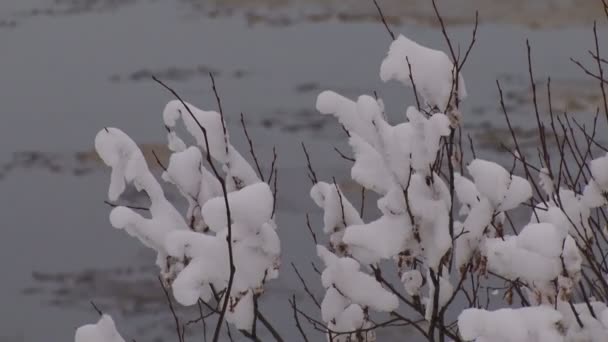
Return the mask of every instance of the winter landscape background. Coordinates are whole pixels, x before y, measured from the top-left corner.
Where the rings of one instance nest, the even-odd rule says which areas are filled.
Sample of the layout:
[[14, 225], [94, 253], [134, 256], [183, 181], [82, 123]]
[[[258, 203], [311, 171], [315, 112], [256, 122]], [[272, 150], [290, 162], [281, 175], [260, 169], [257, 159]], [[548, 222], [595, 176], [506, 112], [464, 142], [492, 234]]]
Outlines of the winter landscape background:
[[[317, 171], [326, 180], [334, 176], [350, 196], [359, 190], [349, 182], [348, 165], [332, 148], [345, 149], [344, 133], [331, 119], [317, 115], [313, 105], [320, 90], [332, 89], [352, 98], [376, 90], [384, 99], [391, 115], [405, 113], [405, 103], [413, 104], [411, 93], [395, 83], [382, 84], [378, 76], [379, 66], [390, 42], [370, 1], [261, 1], [15, 0], [0, 1], [0, 100], [4, 128], [0, 138], [0, 173], [2, 232], [0, 240], [0, 265], [3, 271], [0, 295], [0, 341], [71, 341], [75, 327], [98, 319], [88, 302], [92, 300], [113, 316], [125, 338], [155, 341], [170, 340], [172, 326], [150, 251], [110, 227], [105, 199], [109, 172], [93, 153], [93, 137], [100, 128], [110, 125], [120, 127], [147, 151], [156, 150], [163, 154], [165, 132], [159, 117], [170, 96], [149, 78], [154, 74], [176, 88], [185, 99], [201, 108], [216, 108], [207, 72], [215, 73], [233, 141], [245, 152], [246, 141], [240, 129], [239, 116], [242, 111], [264, 165], [270, 165], [272, 147], [276, 145], [279, 158], [279, 187], [278, 222], [284, 250], [281, 277], [268, 285], [274, 295], [265, 297], [261, 308], [285, 333], [295, 328], [291, 317], [282, 313], [290, 309], [286, 299], [293, 293], [304, 295], [289, 262], [295, 262], [307, 277], [316, 277], [309, 264], [316, 259], [314, 247], [305, 226], [305, 212], [318, 222], [320, 213], [308, 196], [309, 188], [300, 142], [306, 143]], [[532, 125], [524, 39], [529, 38], [534, 51], [535, 73], [540, 88], [551, 75], [555, 112], [574, 111], [584, 123], [601, 100], [598, 87], [568, 59], [585, 59], [593, 41], [591, 26], [598, 19], [600, 36], [607, 34], [599, 4], [592, 1], [458, 1], [458, 7], [446, 0], [440, 1], [455, 41], [468, 42], [476, 8], [480, 11], [479, 39], [463, 72], [470, 98], [463, 104], [464, 128], [476, 141], [479, 155], [494, 161], [510, 161], [507, 153], [497, 151], [500, 143], [509, 141], [499, 106], [495, 80], [499, 78], [505, 88], [507, 104], [527, 150], [536, 153], [536, 128]], [[427, 1], [408, 1], [381, 1], [394, 29], [432, 48], [444, 49], [444, 42]], [[142, 200], [133, 192], [132, 203]], [[175, 192], [167, 197], [180, 198]]]

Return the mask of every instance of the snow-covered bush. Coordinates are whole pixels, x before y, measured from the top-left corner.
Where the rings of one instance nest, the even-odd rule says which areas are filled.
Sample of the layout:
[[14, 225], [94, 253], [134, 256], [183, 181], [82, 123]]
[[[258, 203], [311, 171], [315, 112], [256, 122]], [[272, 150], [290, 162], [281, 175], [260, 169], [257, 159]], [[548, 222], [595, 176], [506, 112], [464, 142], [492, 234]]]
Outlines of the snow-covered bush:
[[[308, 341], [298, 317], [304, 317], [333, 342], [376, 341], [378, 329], [399, 325], [413, 326], [428, 341], [525, 342], [608, 342], [608, 279], [606, 213], [608, 202], [608, 152], [582, 126], [576, 134], [568, 117], [550, 116], [555, 145], [547, 143], [547, 127], [535, 109], [540, 142], [538, 166], [520, 149], [498, 86], [503, 111], [514, 141], [513, 162], [508, 169], [495, 162], [476, 157], [472, 146], [470, 158], [465, 158], [460, 124], [468, 118], [459, 105], [468, 96], [462, 70], [475, 39], [464, 55], [456, 52], [440, 19], [450, 54], [423, 46], [401, 35], [394, 39], [379, 70], [382, 81], [395, 80], [413, 88], [417, 103], [407, 108], [404, 122], [390, 123], [382, 99], [366, 94], [352, 100], [329, 90], [317, 97], [316, 108], [323, 115], [333, 115], [346, 131], [353, 154], [350, 178], [377, 197], [377, 217], [367, 223], [336, 182], [319, 181], [309, 162], [313, 183], [309, 196], [322, 211], [322, 230], [327, 242], [317, 242], [316, 251], [325, 268], [319, 272], [325, 294], [316, 320], [291, 301], [299, 334]], [[274, 195], [269, 185], [231, 144], [222, 113], [201, 110], [180, 100], [169, 102], [163, 113], [171, 156], [161, 178], [176, 187], [189, 203], [184, 216], [168, 201], [137, 145], [123, 132], [115, 128], [103, 128], [94, 140], [98, 154], [112, 170], [108, 198], [116, 202], [129, 183], [150, 197], [150, 209], [145, 216], [126, 206], [116, 206], [109, 215], [113, 227], [122, 229], [156, 251], [161, 277], [179, 303], [190, 306], [202, 301], [219, 313], [218, 331], [224, 317], [252, 341], [258, 300], [267, 281], [278, 277], [280, 243], [274, 219]], [[97, 341], [94, 336], [116, 335], [112, 341], [121, 341], [110, 318], [105, 315], [97, 325], [78, 329], [75, 341]], [[174, 130], [180, 119], [198, 145], [188, 146]], [[492, 298], [502, 293], [502, 300], [491, 304]], [[397, 273], [399, 281], [391, 281], [390, 272]], [[302, 278], [306, 291], [317, 302]], [[600, 148], [602, 156], [594, 157]]]
[[[172, 287], [174, 297], [180, 304], [188, 306], [203, 301], [225, 316], [225, 320], [246, 333], [252, 330], [255, 315], [254, 302], [263, 292], [264, 284], [278, 276], [280, 244], [274, 220], [274, 195], [269, 185], [264, 182], [231, 144], [222, 115], [218, 112], [201, 110], [178, 99], [168, 103], [163, 113], [164, 123], [168, 130], [168, 144], [171, 154], [168, 165], [163, 167], [162, 179], [176, 187], [189, 203], [184, 216], [167, 199], [160, 184], [151, 172], [141, 151], [128, 135], [116, 128], [103, 128], [95, 137], [95, 147], [100, 157], [112, 170], [108, 198], [117, 202], [127, 185], [132, 185], [139, 191], [144, 191], [151, 201], [146, 216], [129, 207], [117, 205], [110, 213], [110, 221], [113, 227], [124, 230], [157, 252], [156, 262], [164, 285]], [[198, 145], [187, 146], [174, 129], [180, 119], [193, 137]]]
[[[416, 104], [407, 108], [405, 122], [389, 124], [382, 99], [364, 95], [352, 100], [330, 91], [321, 92], [315, 105], [320, 113], [333, 115], [346, 131], [354, 154], [350, 177], [365, 190], [377, 194], [378, 218], [366, 224], [339, 186], [314, 179], [310, 195], [323, 212], [323, 232], [328, 234], [327, 250], [321, 246], [316, 247], [327, 268], [322, 275], [323, 286], [327, 289], [322, 308], [322, 316], [327, 325], [328, 339], [343, 341], [367, 341], [366, 334], [341, 334], [357, 328], [361, 331], [386, 326], [371, 323], [372, 311], [387, 312], [398, 318], [397, 303], [418, 313], [424, 322], [402, 319], [418, 328], [425, 339], [482, 342], [608, 341], [607, 280], [608, 268], [605, 261], [608, 239], [602, 225], [608, 200], [608, 155], [593, 159], [590, 138], [586, 140], [587, 153], [570, 150], [579, 166], [580, 178], [550, 172], [549, 155], [541, 157], [541, 167], [532, 166], [515, 141], [514, 162], [508, 170], [494, 162], [473, 157], [468, 163], [463, 160], [462, 144], [456, 137], [466, 116], [461, 114], [459, 104], [468, 95], [461, 71], [464, 61], [453, 54], [452, 43], [445, 34], [453, 58], [443, 52], [424, 47], [402, 35], [395, 38], [380, 68], [382, 81], [396, 80], [415, 89]], [[383, 269], [397, 269], [409, 299], [383, 277]], [[511, 220], [509, 213], [524, 206], [531, 212], [527, 219]], [[496, 294], [503, 292], [505, 302], [489, 307], [489, 288]], [[570, 162], [562, 140], [558, 136], [560, 163]], [[358, 305], [366, 315], [350, 315], [350, 305]], [[362, 298], [351, 286], [355, 281], [367, 297]], [[366, 276], [377, 281], [372, 287], [363, 281]], [[550, 150], [543, 135], [541, 142], [545, 153]], [[351, 271], [335, 271], [339, 262]], [[570, 131], [569, 142], [581, 138]], [[539, 135], [546, 129], [539, 119]], [[387, 302], [390, 293], [399, 296]], [[524, 170], [524, 177], [513, 173]], [[513, 305], [515, 295], [521, 303]], [[507, 233], [507, 226], [511, 226], [513, 233]], [[458, 324], [448, 323], [458, 317]], [[351, 281], [355, 275], [362, 280]], [[377, 298], [370, 302], [367, 295]], [[531, 169], [540, 170], [536, 176]]]

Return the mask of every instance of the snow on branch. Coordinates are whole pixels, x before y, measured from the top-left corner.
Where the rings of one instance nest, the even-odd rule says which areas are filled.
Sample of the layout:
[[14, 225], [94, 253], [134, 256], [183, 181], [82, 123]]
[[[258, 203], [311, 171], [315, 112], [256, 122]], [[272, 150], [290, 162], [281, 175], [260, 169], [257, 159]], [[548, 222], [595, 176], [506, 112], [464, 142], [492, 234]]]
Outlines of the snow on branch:
[[[354, 157], [350, 177], [363, 188], [377, 194], [378, 217], [366, 223], [338, 186], [315, 179], [310, 196], [323, 211], [323, 232], [328, 235], [327, 249], [319, 245], [316, 250], [327, 267], [322, 274], [322, 282], [326, 292], [321, 308], [329, 339], [336, 330], [360, 329], [360, 341], [370, 326], [370, 310], [385, 312], [394, 310], [403, 302], [428, 322], [428, 329], [413, 324], [431, 342], [437, 333], [457, 341], [471, 340], [487, 342], [604, 341], [608, 335], [605, 305], [586, 293], [591, 292], [604, 300], [608, 300], [607, 268], [604, 253], [608, 239], [598, 222], [605, 222], [605, 216], [592, 215], [593, 210], [608, 205], [608, 155], [588, 161], [588, 168], [581, 164], [578, 179], [584, 179], [583, 191], [578, 191], [571, 177], [569, 185], [558, 181], [547, 167], [533, 168], [518, 149], [514, 162], [522, 162], [527, 175], [522, 177], [494, 162], [476, 158], [456, 173], [454, 163], [464, 163], [454, 157], [454, 133], [460, 121], [457, 104], [468, 95], [460, 69], [444, 52], [425, 47], [401, 35], [392, 43], [380, 69], [382, 81], [395, 79], [419, 92], [426, 104], [425, 108], [408, 107], [405, 122], [393, 124], [387, 122], [383, 100], [363, 94], [354, 101], [332, 91], [323, 91], [317, 98], [316, 107], [321, 114], [334, 116], [347, 132]], [[511, 305], [515, 293], [525, 307], [491, 311], [480, 309], [480, 288], [490, 278], [505, 282], [504, 299]], [[386, 261], [393, 261], [409, 299], [404, 297], [382, 277], [381, 267], [387, 265]], [[444, 325], [445, 315], [457, 296], [469, 303], [458, 319], [458, 329]], [[532, 210], [528, 220], [511, 221], [509, 213], [523, 206]], [[530, 176], [530, 168], [540, 171], [538, 185]], [[586, 159], [590, 154], [584, 156], [579, 152], [575, 159]], [[510, 224], [514, 234], [509, 235], [505, 228]], [[534, 198], [534, 190], [547, 198]], [[445, 151], [451, 158], [446, 162], [443, 158]]]
[[[456, 68], [446, 53], [423, 46], [400, 34], [390, 46], [387, 56], [382, 63], [380, 70], [380, 77], [383, 81], [396, 80], [408, 86], [411, 86], [410, 75], [410, 70], [417, 89], [425, 101], [431, 108], [435, 107], [442, 110], [448, 106], [448, 102], [451, 97], [452, 83], [456, 73]], [[464, 79], [461, 74], [458, 74], [458, 100], [464, 100], [467, 95]], [[411, 67], [408, 67], [408, 60]]]
[[111, 316], [104, 314], [96, 324], [88, 324], [80, 327], [76, 330], [75, 337], [75, 342], [125, 342], [117, 330], [114, 322]]
[[[541, 143], [538, 167], [522, 152], [499, 87], [503, 112], [516, 147], [510, 169], [475, 156], [467, 164], [462, 151], [460, 101], [468, 96], [461, 70], [475, 40], [476, 23], [471, 44], [462, 59], [457, 55], [434, 0], [433, 5], [451, 54], [428, 48], [402, 35], [395, 38], [375, 0], [379, 13], [393, 40], [379, 69], [382, 81], [396, 80], [415, 89], [417, 104], [408, 107], [403, 122], [389, 123], [383, 100], [374, 94], [351, 99], [329, 90], [320, 93], [315, 104], [320, 114], [334, 116], [347, 133], [353, 157], [349, 176], [362, 188], [361, 202], [365, 202], [365, 190], [376, 196], [376, 217], [363, 216], [335, 179], [322, 181], [312, 167], [308, 152], [302, 142], [311, 181], [310, 198], [322, 211], [321, 236], [317, 237], [307, 215], [307, 223], [324, 268], [312, 267], [320, 276], [325, 295], [320, 302], [293, 263], [293, 269], [320, 311], [321, 321], [298, 309], [294, 295], [290, 301], [299, 334], [309, 341], [298, 317], [302, 316], [332, 342], [377, 341], [376, 329], [393, 325], [411, 326], [429, 341], [524, 342], [605, 342], [608, 335], [608, 278], [606, 214], [608, 203], [608, 154], [595, 158], [595, 123], [591, 135], [575, 121], [588, 143], [582, 148], [568, 117], [552, 117], [550, 126], [558, 144], [553, 150], [546, 144], [545, 127], [536, 111]], [[217, 93], [219, 112], [202, 110], [184, 102], [169, 88], [178, 99], [167, 104], [162, 114], [171, 156], [161, 178], [187, 199], [188, 207], [183, 214], [165, 196], [161, 185], [150, 171], [141, 151], [129, 136], [115, 128], [102, 128], [95, 138], [96, 151], [111, 171], [108, 199], [117, 202], [128, 185], [146, 193], [152, 203], [148, 212], [135, 212], [135, 207], [113, 205], [109, 222], [156, 251], [161, 277], [180, 304], [188, 306], [202, 302], [248, 337], [256, 342], [256, 322], [261, 320], [278, 342], [282, 340], [256, 307], [268, 281], [279, 277], [281, 244], [275, 220], [276, 172], [274, 165], [266, 184], [246, 128], [245, 133], [257, 167], [252, 167], [231, 143]], [[104, 315], [99, 323], [78, 328], [76, 342], [122, 341], [110, 317]], [[177, 133], [180, 120], [195, 143], [190, 145]], [[558, 149], [559, 171], [555, 170], [548, 152]], [[536, 102], [536, 92], [528, 44], [529, 70]], [[391, 315], [391, 319], [378, 324], [375, 315]], [[223, 320], [219, 319], [214, 338], [216, 342]], [[502, 291], [502, 302], [490, 302]], [[389, 278], [399, 279], [397, 287], [390, 283]], [[601, 69], [599, 46], [595, 56]], [[274, 176], [275, 190], [268, 185]]]
[[[180, 213], [165, 197], [162, 187], [150, 171], [141, 151], [126, 134], [115, 128], [103, 128], [95, 139], [96, 150], [105, 163], [112, 168], [109, 199], [115, 202], [130, 184], [140, 191], [144, 191], [151, 201], [149, 217], [145, 217], [125, 206], [117, 206], [110, 212], [110, 223], [116, 228], [124, 230], [158, 253], [156, 262], [159, 267], [163, 281], [171, 287], [174, 296], [180, 304], [190, 306], [202, 300], [208, 303], [226, 301], [226, 321], [245, 333], [251, 333], [257, 313], [254, 303], [263, 292], [266, 282], [278, 277], [281, 248], [273, 216], [274, 194], [267, 183], [262, 183], [251, 166], [230, 143], [229, 137], [223, 133], [222, 117], [218, 112], [201, 110], [180, 100], [168, 102], [163, 113], [163, 120], [168, 130], [168, 145], [172, 153], [167, 166], [161, 176], [164, 181], [176, 187], [188, 202], [188, 208], [185, 214]], [[180, 118], [198, 145], [188, 146], [174, 129]], [[223, 175], [217, 174], [213, 161], [222, 164]], [[214, 171], [207, 170], [206, 162]]]

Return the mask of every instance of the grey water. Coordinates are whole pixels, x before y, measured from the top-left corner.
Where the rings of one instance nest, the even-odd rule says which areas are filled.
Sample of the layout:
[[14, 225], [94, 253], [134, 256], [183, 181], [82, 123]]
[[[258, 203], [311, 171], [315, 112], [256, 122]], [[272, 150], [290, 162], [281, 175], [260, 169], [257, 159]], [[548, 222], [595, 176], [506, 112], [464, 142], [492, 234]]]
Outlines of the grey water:
[[[123, 1], [6, 0], [0, 2], [0, 179], [0, 271], [0, 341], [71, 341], [75, 328], [98, 318], [88, 302], [93, 301], [113, 316], [125, 338], [141, 341], [173, 341], [170, 315], [155, 276], [154, 255], [137, 242], [109, 225], [106, 199], [109, 171], [93, 157], [93, 138], [98, 130], [111, 125], [126, 131], [136, 142], [159, 147], [166, 139], [160, 113], [171, 96], [149, 78], [153, 74], [162, 78], [190, 102], [202, 108], [216, 109], [207, 72], [215, 73], [233, 141], [246, 153], [246, 142], [238, 122], [242, 112], [266, 171], [270, 168], [273, 147], [277, 146], [279, 173], [278, 225], [283, 247], [281, 278], [271, 283], [260, 308], [286, 337], [296, 334], [288, 299], [293, 294], [308, 312], [320, 316], [303, 291], [289, 263], [295, 262], [320, 297], [320, 283], [309, 262], [318, 262], [304, 216], [310, 212], [313, 225], [320, 236], [321, 216], [308, 196], [309, 186], [300, 142], [306, 143], [320, 179], [338, 179], [353, 202], [359, 203], [355, 186], [348, 187], [349, 162], [340, 158], [333, 148], [348, 152], [345, 135], [334, 120], [317, 115], [314, 108], [317, 93], [328, 88], [353, 98], [376, 91], [385, 101], [391, 122], [402, 120], [407, 106], [415, 103], [410, 89], [396, 83], [381, 83], [378, 69], [391, 41], [381, 23], [361, 14], [361, 20], [346, 20], [330, 16], [324, 20], [302, 19], [319, 10], [349, 13], [333, 2], [325, 8], [316, 1], [283, 1], [277, 8], [259, 1], [255, 5], [230, 0], [221, 6], [212, 1]], [[541, 90], [551, 75], [556, 111], [569, 111], [583, 122], [589, 122], [600, 101], [597, 84], [568, 60], [571, 56], [591, 65], [587, 50], [593, 48], [592, 20], [604, 20], [598, 3], [597, 17], [579, 15], [569, 23], [567, 16], [556, 25], [541, 26], [515, 19], [499, 20], [489, 12], [489, 19], [480, 25], [476, 45], [464, 70], [469, 96], [463, 107], [465, 133], [471, 134], [481, 155], [492, 160], [509, 161], [508, 155], [497, 148], [501, 142], [509, 144], [495, 81], [500, 80], [506, 91], [507, 105], [528, 152], [534, 155], [537, 141], [529, 93], [525, 40], [532, 43], [535, 76]], [[392, 29], [430, 47], [446, 49], [443, 37], [436, 25], [429, 25], [423, 6], [415, 0], [412, 4], [423, 9], [418, 17], [405, 10]], [[473, 16], [460, 11], [450, 27], [451, 38], [464, 49], [470, 40]], [[374, 13], [372, 2], [359, 1], [353, 12]], [[366, 212], [369, 219], [375, 216], [373, 201], [368, 199]], [[180, 310], [183, 321], [197, 317], [193, 311]], [[397, 336], [408, 329], [391, 329], [384, 337]], [[541, 110], [546, 113], [546, 97], [541, 94]], [[608, 31], [600, 25], [599, 35], [606, 38]], [[169, 186], [170, 196], [179, 197]]]

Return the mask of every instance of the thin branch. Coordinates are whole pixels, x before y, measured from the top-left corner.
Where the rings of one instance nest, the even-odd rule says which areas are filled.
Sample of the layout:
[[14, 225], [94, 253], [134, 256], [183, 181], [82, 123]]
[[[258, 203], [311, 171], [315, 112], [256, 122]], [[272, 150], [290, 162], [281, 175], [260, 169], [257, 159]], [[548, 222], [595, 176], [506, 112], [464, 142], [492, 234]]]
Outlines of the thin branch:
[[156, 163], [160, 166], [162, 170], [166, 172], [167, 170], [167, 168], [163, 165], [158, 156], [154, 150], [152, 150], [152, 153], [155, 159]]
[[475, 11], [475, 20], [473, 32], [471, 41], [463, 58], [458, 68], [459, 72], [461, 70], [466, 62], [473, 47], [476, 41], [477, 32], [478, 28], [479, 20], [479, 15], [478, 11]]
[[319, 182], [316, 174], [312, 166], [309, 154], [304, 143], [302, 141], [301, 145], [306, 157], [307, 162], [307, 166], [309, 173], [309, 175], [308, 175], [313, 185]]
[[373, 0], [373, 2], [384, 25], [386, 29], [392, 40], [395, 40], [396, 38], [394, 33], [390, 28], [384, 15], [381, 8], [377, 2], [376, 0]]
[[256, 315], [257, 317], [264, 326], [271, 334], [276, 341], [279, 342], [283, 342], [283, 339], [277, 331], [270, 323], [265, 317], [259, 310], [256, 310]]
[[345, 216], [345, 212], [342, 193], [339, 188], [336, 181], [335, 177], [332, 177], [334, 186], [338, 195], [340, 204], [342, 217], [342, 221], [344, 225], [344, 227], [348, 227]]
[[254, 149], [253, 142], [249, 135], [246, 124], [245, 125], [244, 116], [242, 112], [240, 115], [240, 122], [247, 140], [250, 149], [250, 153], [254, 161], [257, 170], [260, 177], [263, 182], [265, 181], [264, 176], [261, 170], [260, 164], [259, 164], [257, 156]]
[[293, 304], [292, 306], [293, 310], [293, 314], [296, 324], [296, 326], [300, 334], [305, 342], [309, 342], [309, 341], [300, 323], [298, 314], [296, 308], [297, 304], [296, 302], [295, 293], [292, 297]]
[[306, 219], [307, 227], [310, 233], [315, 244], [316, 245], [318, 245], [318, 243], [316, 235], [313, 230], [310, 221], [309, 215], [310, 214], [306, 213]]
[[361, 187], [361, 201], [360, 212], [360, 216], [362, 219], [364, 215], [365, 203], [365, 198], [366, 188], [362, 186]]
[[257, 336], [252, 333], [247, 332], [249, 331], [243, 330], [239, 330], [243, 335], [252, 341], [257, 342], [263, 342]]
[[225, 145], [225, 151], [227, 156], [229, 153], [228, 137], [227, 132], [227, 128], [226, 128], [224, 112], [222, 106], [221, 100], [218, 93], [216, 86], [215, 79], [213, 75], [213, 73], [209, 72], [209, 76], [211, 80], [212, 86], [212, 90], [215, 96], [221, 118], [223, 133]]
[[354, 158], [346, 156], [345, 154], [341, 152], [338, 148], [334, 146], [334, 150], [340, 155], [340, 157], [346, 160], [354, 163], [356, 160]]
[[417, 104], [417, 108], [420, 112], [421, 108], [421, 104], [419, 99], [417, 90], [416, 85], [414, 81], [413, 73], [411, 64], [407, 55], [406, 57], [406, 61], [408, 66], [409, 74], [410, 81], [414, 92], [416, 104]]
[[436, 0], [432, 0], [432, 2], [433, 8], [437, 18], [439, 21], [442, 32], [443, 35], [448, 45], [449, 49], [454, 65], [457, 66], [458, 58], [453, 47], [453, 45], [449, 36], [447, 32], [446, 26], [442, 16], [441, 15], [436, 4]]
[[271, 217], [274, 218], [276, 212], [277, 204], [277, 196], [278, 188], [277, 184], [278, 178], [278, 168], [274, 170], [274, 175], [273, 182], [274, 180], [273, 187], [273, 205], [272, 210]]
[[[253, 320], [251, 332], [252, 336], [253, 337], [257, 339], [257, 319], [258, 317], [256, 313]], [[258, 296], [254, 294], [253, 296], [254, 312], [257, 313], [258, 311]]]
[[299, 272], [297, 268], [293, 262], [292, 261], [291, 265], [303, 286], [305, 291], [309, 296], [312, 300], [315, 305], [320, 309], [321, 307], [320, 303], [318, 301], [312, 292], [308, 287], [305, 280], [304, 279]]
[[104, 315], [103, 314], [103, 313], [97, 306], [93, 301], [90, 301], [90, 303], [93, 308], [99, 315], [100, 316]]
[[277, 160], [278, 156], [276, 150], [276, 146], [273, 146], [273, 158], [270, 169], [270, 173], [268, 177], [268, 183], [270, 183], [272, 179], [273, 174], [275, 169], [275, 164]]
[[467, 134], [468, 139], [473, 159], [476, 159], [476, 154], [473, 142], [473, 140], [470, 134]]
[[180, 324], [179, 319], [173, 306], [173, 304], [167, 289], [165, 287], [162, 279], [159, 275], [158, 279], [164, 294], [166, 298], [172, 315], [174, 319], [176, 330], [177, 336], [178, 334], [178, 339], [180, 342], [184, 341], [182, 333], [180, 328]]
[[593, 73], [585, 67], [582, 63], [577, 60], [573, 59], [575, 58], [570, 58], [570, 60], [574, 63], [588, 75], [598, 80], [603, 83], [608, 83], [608, 81], [601, 77]]
[[[227, 332], [228, 337], [231, 342], [233, 342], [234, 341], [232, 336], [230, 327], [227, 321], [225, 324]], [[220, 325], [221, 327], [221, 324]]]

